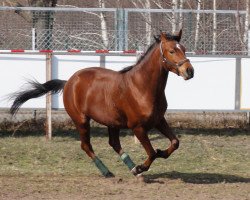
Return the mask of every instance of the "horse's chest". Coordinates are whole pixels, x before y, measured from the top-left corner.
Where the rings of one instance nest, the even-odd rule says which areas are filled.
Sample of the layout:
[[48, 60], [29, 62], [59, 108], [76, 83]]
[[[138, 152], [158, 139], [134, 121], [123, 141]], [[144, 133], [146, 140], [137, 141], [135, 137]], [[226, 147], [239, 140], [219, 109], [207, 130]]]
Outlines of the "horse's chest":
[[157, 95], [157, 98], [153, 96], [150, 96], [142, 95], [139, 99], [137, 94], [136, 98], [127, 98], [127, 103], [125, 104], [126, 106], [123, 111], [124, 111], [128, 121], [129, 127], [137, 126], [141, 124], [142, 125], [149, 124], [153, 125], [155, 124], [163, 117], [166, 110], [167, 106], [165, 95]]
[[150, 104], [152, 105], [147, 104], [149, 105], [142, 106], [141, 104], [140, 109], [134, 109], [129, 118], [130, 124], [132, 124], [132, 126], [143, 125], [152, 126], [155, 124], [163, 117], [166, 110], [166, 106], [158, 105]]

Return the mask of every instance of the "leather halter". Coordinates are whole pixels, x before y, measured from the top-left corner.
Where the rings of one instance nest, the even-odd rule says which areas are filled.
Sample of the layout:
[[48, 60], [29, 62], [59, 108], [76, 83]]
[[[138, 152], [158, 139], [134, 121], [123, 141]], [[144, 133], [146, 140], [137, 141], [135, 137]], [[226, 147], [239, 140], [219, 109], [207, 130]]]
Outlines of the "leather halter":
[[172, 62], [170, 61], [164, 56], [162, 46], [162, 41], [160, 44], [160, 52], [164, 63], [168, 64], [175, 67], [175, 68], [178, 72], [178, 68], [184, 64], [184, 63], [189, 62], [191, 61], [188, 59], [184, 59], [177, 63]]

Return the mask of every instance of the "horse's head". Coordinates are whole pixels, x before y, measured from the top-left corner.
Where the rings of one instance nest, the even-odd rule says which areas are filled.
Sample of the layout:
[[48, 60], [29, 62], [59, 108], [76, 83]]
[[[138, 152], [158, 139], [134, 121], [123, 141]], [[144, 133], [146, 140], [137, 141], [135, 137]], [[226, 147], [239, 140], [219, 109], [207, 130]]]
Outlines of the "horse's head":
[[175, 73], [181, 76], [186, 80], [193, 78], [194, 74], [194, 70], [190, 62], [186, 57], [185, 52], [185, 47], [179, 43], [182, 34], [182, 30], [180, 30], [180, 31], [177, 35], [173, 35], [167, 34], [162, 32], [159, 38], [158, 39], [160, 47], [161, 58], [165, 69]]

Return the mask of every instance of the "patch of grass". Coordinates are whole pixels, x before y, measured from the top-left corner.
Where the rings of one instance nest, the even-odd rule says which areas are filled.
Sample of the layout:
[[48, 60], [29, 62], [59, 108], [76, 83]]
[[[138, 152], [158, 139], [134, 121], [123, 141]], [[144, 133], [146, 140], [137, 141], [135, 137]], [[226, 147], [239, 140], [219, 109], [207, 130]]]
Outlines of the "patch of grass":
[[[215, 182], [249, 181], [250, 173], [250, 136], [246, 135], [241, 135], [232, 137], [224, 136], [181, 134], [180, 141], [180, 148], [166, 160], [162, 159], [155, 160], [150, 169], [145, 175], [152, 178], [166, 177], [172, 179], [178, 179], [191, 182], [190, 179], [195, 179], [197, 183], [208, 182], [214, 183]], [[99, 172], [91, 161], [84, 152], [80, 149], [80, 143], [74, 131], [73, 135], [63, 133], [55, 135], [52, 141], [46, 142], [44, 136], [8, 137], [4, 137], [0, 138], [0, 176], [25, 175], [30, 175], [34, 176], [39, 175], [64, 175], [99, 176]], [[96, 153], [115, 175], [119, 177], [133, 178], [127, 167], [123, 164], [118, 156], [108, 144], [106, 129], [99, 128], [94, 130], [93, 136], [91, 140]], [[141, 164], [146, 158], [146, 154], [141, 145], [134, 143], [134, 137], [129, 133], [123, 132], [120, 139], [125, 151], [129, 154], [136, 164]], [[164, 149], [169, 145], [169, 141], [152, 131], [150, 137], [154, 148]]]
[[[42, 133], [18, 133], [15, 137], [5, 134], [0, 139], [0, 199], [90, 199], [162, 199], [202, 199], [206, 200], [215, 199], [249, 199], [250, 167], [250, 135], [245, 133], [234, 134], [231, 136], [214, 134], [208, 135], [204, 132], [196, 132], [180, 130], [175, 131], [180, 139], [180, 148], [166, 160], [158, 159], [153, 163], [149, 171], [144, 176], [147, 183], [138, 182], [122, 162], [119, 157], [108, 144], [107, 130], [102, 128], [93, 128], [92, 133], [92, 143], [96, 153], [117, 177], [110, 179], [103, 178], [92, 162], [80, 148], [79, 135], [75, 132], [55, 132], [52, 141], [47, 142]], [[146, 153], [140, 144], [135, 144], [133, 135], [128, 131], [123, 131], [120, 138], [123, 147], [136, 164], [141, 164], [146, 158]], [[154, 148], [166, 149], [169, 144], [168, 140], [152, 131], [149, 135]]]

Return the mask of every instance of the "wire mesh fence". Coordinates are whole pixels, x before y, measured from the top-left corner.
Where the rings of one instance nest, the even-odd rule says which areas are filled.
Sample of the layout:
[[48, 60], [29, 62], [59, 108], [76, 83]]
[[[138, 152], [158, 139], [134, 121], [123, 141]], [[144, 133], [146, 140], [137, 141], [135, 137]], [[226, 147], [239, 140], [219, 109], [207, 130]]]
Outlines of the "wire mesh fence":
[[0, 49], [17, 49], [38, 50], [42, 49], [65, 50], [71, 49], [92, 50], [100, 49], [119, 50], [135, 49], [145, 51], [153, 40], [153, 36], [159, 34], [160, 30], [168, 32], [173, 32], [178, 31], [182, 26], [183, 32], [182, 43], [185, 45], [187, 52], [196, 54], [245, 55], [249, 53], [248, 41], [249, 31], [246, 11], [223, 11], [201, 10], [203, 11], [191, 10], [176, 10], [176, 11], [164, 9], [120, 9], [80, 8], [76, 9], [68, 8], [39, 8], [25, 7], [21, 8], [1, 7], [0, 12], [0, 19], [2, 23], [0, 25]]

